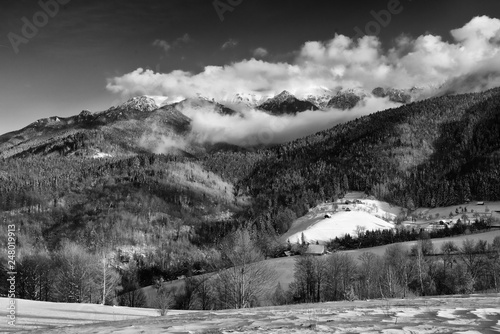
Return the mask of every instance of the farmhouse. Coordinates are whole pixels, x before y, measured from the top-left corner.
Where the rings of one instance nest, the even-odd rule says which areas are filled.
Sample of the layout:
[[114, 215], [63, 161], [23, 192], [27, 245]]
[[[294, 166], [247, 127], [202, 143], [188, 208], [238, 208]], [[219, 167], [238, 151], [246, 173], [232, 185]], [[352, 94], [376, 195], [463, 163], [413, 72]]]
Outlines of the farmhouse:
[[313, 255], [320, 256], [325, 254], [326, 253], [324, 245], [310, 244], [309, 244], [307, 249], [305, 253], [305, 255]]
[[447, 222], [442, 220], [440, 221], [436, 221], [431, 223], [426, 227], [423, 229], [426, 231], [432, 231], [444, 229], [447, 227], [445, 226], [451, 227], [449, 226], [454, 224], [454, 222], [452, 221]]

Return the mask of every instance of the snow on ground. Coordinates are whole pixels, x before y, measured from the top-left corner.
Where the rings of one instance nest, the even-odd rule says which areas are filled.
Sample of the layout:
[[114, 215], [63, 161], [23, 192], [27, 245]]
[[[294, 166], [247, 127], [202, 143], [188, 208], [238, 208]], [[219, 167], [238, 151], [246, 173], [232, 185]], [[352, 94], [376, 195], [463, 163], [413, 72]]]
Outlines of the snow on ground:
[[[0, 322], [0, 333], [24, 330], [42, 329], [54, 326], [69, 326], [83, 324], [89, 324], [106, 321], [121, 321], [137, 319], [148, 317], [156, 317], [159, 315], [157, 310], [153, 309], [106, 306], [97, 304], [57, 303], [16, 299], [16, 326], [12, 327], [7, 324], [7, 307], [9, 304], [9, 299], [5, 298], [0, 298], [0, 318], [5, 320]], [[187, 311], [170, 311], [174, 314], [184, 313]]]
[[[321, 204], [313, 208], [304, 216], [299, 218], [293, 222], [290, 228], [281, 238], [284, 243], [288, 240], [296, 243], [298, 234], [299, 239], [303, 231], [308, 242], [317, 241], [323, 243], [336, 237], [341, 237], [348, 233], [354, 237], [356, 225], [363, 226], [368, 230], [379, 229], [389, 229], [393, 228], [395, 219], [402, 210], [400, 207], [391, 205], [386, 202], [366, 198], [366, 195], [360, 192], [350, 192], [336, 202], [329, 202]], [[324, 218], [328, 214], [332, 218]]]
[[[76, 333], [81, 334], [90, 333], [94, 334], [115, 333], [127, 334], [138, 333], [262, 333], [276, 334], [315, 333], [490, 333], [497, 332], [500, 319], [500, 294], [455, 296], [428, 298], [377, 300], [348, 302], [344, 301], [313, 304], [305, 304], [237, 310], [205, 311], [169, 314], [165, 317], [154, 317], [91, 324], [80, 326], [36, 330], [32, 333]], [[60, 326], [56, 314], [52, 321], [56, 326]]]
[[107, 153], [101, 152], [97, 152], [91, 157], [95, 159], [96, 159], [112, 157], [112, 155]]
[[[481, 202], [473, 201], [475, 202], [464, 203], [462, 204], [444, 207], [430, 208], [419, 208], [415, 210], [412, 214], [419, 216], [433, 217], [431, 220], [449, 220], [449, 215], [451, 212], [454, 216], [453, 220], [461, 219], [464, 214], [468, 216], [468, 219], [473, 220], [475, 219], [475, 212], [481, 217], [492, 215], [493, 217], [500, 218], [500, 201], [487, 201]], [[467, 208], [467, 212], [462, 212], [460, 208]], [[459, 212], [457, 215], [456, 210], [457, 208]], [[477, 204], [482, 203], [484, 204]]]
[[472, 311], [470, 312], [474, 314], [478, 317], [483, 319], [487, 319], [491, 316], [500, 315], [500, 306], [499, 304], [497, 308], [495, 308], [477, 309], [476, 311]]
[[[369, 197], [360, 192], [351, 192], [335, 202], [327, 202], [310, 209], [306, 215], [295, 220], [288, 231], [281, 238], [282, 242], [289, 241], [293, 243], [299, 241], [303, 231], [307, 242], [315, 242], [324, 243], [336, 237], [341, 237], [347, 233], [355, 237], [356, 226], [363, 226], [368, 230], [393, 228], [397, 216], [403, 212], [403, 208]], [[489, 217], [500, 218], [500, 202], [474, 202], [446, 207], [432, 208], [419, 208], [410, 214], [417, 220], [403, 222], [403, 226], [419, 228], [435, 229], [443, 226], [433, 226], [433, 223], [439, 225], [439, 221], [443, 220], [451, 226], [456, 223], [459, 219], [464, 220], [464, 214], [470, 222], [479, 217]], [[327, 214], [331, 218], [325, 218]], [[467, 212], [463, 211], [467, 207]], [[453, 216], [449, 217], [451, 212]]]
[[342, 237], [347, 234], [354, 236], [356, 235], [355, 231], [357, 226], [361, 226], [367, 230], [392, 229], [394, 224], [383, 220], [366, 212], [360, 211], [352, 211], [348, 212], [340, 212], [332, 214], [330, 218], [324, 218], [318, 221], [304, 230], [293, 234], [286, 239], [293, 244], [301, 241], [302, 232], [306, 242], [315, 243], [313, 242], [325, 243], [328, 241], [337, 237]]
[[456, 319], [456, 317], [455, 312], [460, 311], [465, 311], [468, 309], [447, 309], [443, 310], [439, 310], [437, 313], [437, 316], [440, 317], [448, 319]]

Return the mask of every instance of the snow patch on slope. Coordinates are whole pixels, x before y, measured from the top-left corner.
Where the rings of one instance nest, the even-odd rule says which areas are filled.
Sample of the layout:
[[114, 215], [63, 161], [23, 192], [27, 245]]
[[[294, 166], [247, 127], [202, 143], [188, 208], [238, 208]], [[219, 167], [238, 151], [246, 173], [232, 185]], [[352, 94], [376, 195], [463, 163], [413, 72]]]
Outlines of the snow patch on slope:
[[340, 212], [332, 214], [330, 218], [325, 218], [307, 228], [306, 230], [298, 232], [290, 236], [287, 240], [291, 243], [296, 243], [301, 241], [302, 232], [304, 235], [305, 241], [310, 243], [314, 242], [325, 243], [337, 237], [342, 237], [347, 234], [354, 236], [357, 226], [361, 226], [368, 230], [377, 230], [390, 229], [394, 228], [394, 224], [383, 220], [366, 212], [360, 211], [350, 211], [348, 212]]

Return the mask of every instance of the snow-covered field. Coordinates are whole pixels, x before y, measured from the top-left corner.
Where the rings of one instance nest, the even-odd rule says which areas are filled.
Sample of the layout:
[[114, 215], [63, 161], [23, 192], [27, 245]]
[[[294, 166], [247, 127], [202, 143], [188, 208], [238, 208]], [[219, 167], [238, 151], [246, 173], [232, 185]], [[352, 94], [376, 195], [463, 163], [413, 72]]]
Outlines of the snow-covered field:
[[[31, 333], [76, 333], [80, 334], [91, 333], [95, 334], [114, 333], [128, 334], [139, 333], [264, 333], [277, 334], [300, 333], [382, 333], [386, 334], [413, 333], [494, 333], [500, 331], [500, 294], [461, 296], [450, 297], [380, 300], [295, 305], [238, 310], [204, 311], [179, 314], [174, 312], [163, 317], [121, 320], [62, 328], [42, 328]], [[55, 313], [52, 320], [55, 325], [62, 326], [58, 321], [60, 316]], [[73, 305], [62, 304], [69, 312]]]
[[[500, 218], [500, 202], [484, 201], [486, 202], [473, 202], [445, 207], [431, 208], [417, 208], [412, 214], [415, 216], [420, 217], [417, 221], [417, 223], [425, 223], [431, 221], [439, 221], [439, 220], [456, 222], [459, 218], [464, 221], [464, 216], [467, 216], [466, 220], [473, 221], [477, 218], [486, 218], [490, 216], [494, 218]], [[468, 211], [461, 211], [466, 208]], [[454, 216], [450, 217], [450, 212]]]
[[[321, 204], [313, 208], [304, 216], [299, 218], [293, 222], [289, 230], [280, 238], [284, 242], [290, 241], [292, 243], [300, 242], [302, 232], [307, 242], [312, 243], [318, 242], [322, 244], [336, 237], [342, 237], [348, 233], [355, 238], [357, 225], [367, 230], [388, 229], [394, 228], [396, 218], [403, 210], [402, 208], [388, 203], [371, 198], [366, 198], [365, 194], [358, 192], [352, 192], [336, 202], [329, 202]], [[402, 222], [404, 226], [414, 226], [418, 228], [429, 228], [433, 222], [442, 220], [455, 223], [459, 219], [463, 220], [466, 215], [469, 222], [479, 217], [489, 217], [500, 218], [500, 202], [472, 202], [453, 206], [434, 208], [420, 208], [411, 213], [415, 220]], [[467, 212], [463, 212], [462, 208], [467, 208]], [[451, 212], [453, 216], [449, 217]]]
[[[121, 321], [139, 319], [146, 317], [157, 317], [158, 313], [155, 309], [133, 308], [122, 307], [104, 306], [96, 304], [72, 304], [44, 302], [16, 299], [16, 326], [9, 326], [7, 322], [7, 308], [9, 301], [7, 298], [0, 298], [0, 320], [0, 333], [4, 333], [23, 330], [47, 329], [53, 327], [68, 326], [84, 324], [89, 324], [106, 321]], [[171, 311], [174, 313], [182, 313], [187, 311]]]
[[487, 212], [495, 214], [498, 210], [500, 213], [500, 201], [485, 201], [480, 205], [476, 202], [464, 203], [460, 205], [455, 205], [446, 207], [430, 208], [419, 208], [415, 210], [416, 214], [420, 213], [433, 216], [437, 214], [443, 217], [448, 217], [450, 212], [455, 213], [455, 209], [462, 207], [467, 208], [469, 214], [471, 213], [471, 209], [478, 213], [482, 214]]
[[322, 244], [336, 237], [343, 237], [346, 233], [355, 236], [357, 226], [360, 226], [367, 230], [393, 229], [395, 219], [402, 209], [385, 202], [372, 199], [366, 199], [364, 193], [352, 192], [336, 202], [329, 202], [321, 204], [310, 210], [308, 214], [299, 218], [293, 222], [291, 228], [280, 238], [284, 242], [289, 241], [293, 243], [300, 241], [303, 232], [307, 242], [313, 243], [317, 241]]
[[293, 244], [301, 241], [302, 232], [306, 242], [313, 243], [317, 241], [322, 244], [336, 237], [341, 237], [347, 234], [349, 234], [354, 237], [356, 236], [356, 227], [361, 226], [367, 230], [377, 230], [390, 229], [394, 228], [394, 224], [383, 220], [369, 213], [360, 211], [352, 211], [348, 212], [339, 212], [332, 214], [330, 218], [324, 218], [313, 224], [306, 229], [293, 234], [286, 239]]

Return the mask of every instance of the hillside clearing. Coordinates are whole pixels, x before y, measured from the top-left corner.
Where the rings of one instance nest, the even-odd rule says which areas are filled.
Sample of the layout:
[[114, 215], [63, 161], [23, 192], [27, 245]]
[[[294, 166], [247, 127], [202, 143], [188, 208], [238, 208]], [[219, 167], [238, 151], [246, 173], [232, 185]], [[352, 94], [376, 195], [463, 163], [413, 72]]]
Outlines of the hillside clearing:
[[[336, 202], [327, 202], [310, 209], [307, 214], [295, 220], [291, 225], [290, 229], [280, 237], [281, 243], [289, 242], [293, 244], [301, 241], [303, 232], [306, 242], [323, 244], [337, 237], [342, 238], [346, 233], [356, 238], [356, 229], [359, 227], [368, 231], [375, 230], [391, 229], [395, 227], [396, 217], [402, 213], [404, 209], [379, 200], [368, 198], [362, 192], [350, 192]], [[404, 221], [403, 225], [409, 228], [430, 228], [430, 224], [442, 220], [456, 223], [459, 219], [464, 220], [466, 215], [468, 222], [473, 221], [477, 218], [486, 218], [490, 216], [494, 218], [500, 218], [500, 201], [476, 201], [446, 207], [430, 208], [418, 208], [409, 215], [414, 217], [414, 221]]]
[[280, 237], [280, 241], [294, 243], [301, 240], [301, 235], [303, 232], [306, 241], [312, 243], [316, 242], [323, 244], [337, 237], [343, 237], [346, 233], [355, 236], [357, 225], [367, 230], [390, 229], [394, 228], [394, 222], [397, 216], [403, 209], [397, 206], [393, 206], [386, 202], [366, 198], [366, 195], [360, 192], [349, 192], [341, 199], [335, 202], [327, 202], [319, 205], [311, 209], [306, 215], [295, 220], [288, 231]]
[[357, 235], [355, 229], [359, 226], [367, 230], [377, 230], [390, 229], [394, 228], [394, 224], [385, 221], [377, 217], [365, 212], [349, 211], [351, 212], [338, 212], [327, 218], [315, 217], [317, 221], [306, 229], [296, 233], [287, 238], [290, 243], [294, 244], [301, 241], [302, 233], [306, 242], [313, 243], [317, 242], [323, 244], [337, 237], [342, 237], [347, 234], [353, 236]]

